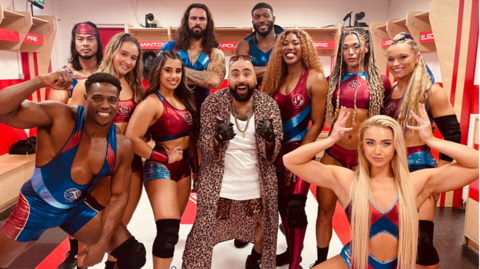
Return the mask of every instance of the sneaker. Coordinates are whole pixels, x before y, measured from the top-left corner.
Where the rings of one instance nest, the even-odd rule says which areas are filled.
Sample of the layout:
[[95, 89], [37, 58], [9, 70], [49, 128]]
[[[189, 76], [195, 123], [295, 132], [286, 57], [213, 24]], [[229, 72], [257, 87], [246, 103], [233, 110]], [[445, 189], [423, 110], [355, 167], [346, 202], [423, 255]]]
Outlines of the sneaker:
[[70, 251], [66, 253], [66, 259], [56, 268], [59, 269], [76, 269], [77, 267], [77, 260], [73, 254], [71, 256], [71, 252]]
[[249, 243], [250, 242], [246, 242], [236, 239], [234, 241], [234, 246], [239, 249], [246, 247]]
[[256, 262], [251, 259], [251, 255], [248, 255], [245, 266], [246, 269], [260, 269], [260, 261], [262, 260], [260, 260], [257, 262]]

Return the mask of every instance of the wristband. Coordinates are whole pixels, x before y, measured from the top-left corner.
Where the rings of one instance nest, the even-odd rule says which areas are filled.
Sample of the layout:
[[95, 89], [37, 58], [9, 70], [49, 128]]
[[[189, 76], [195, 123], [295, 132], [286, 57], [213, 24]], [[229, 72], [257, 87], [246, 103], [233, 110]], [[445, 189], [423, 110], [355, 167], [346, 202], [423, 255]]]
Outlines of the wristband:
[[198, 173], [198, 156], [193, 156], [189, 158], [189, 164], [192, 172], [194, 173]]
[[163, 153], [158, 151], [152, 150], [152, 153], [149, 159], [149, 160], [156, 161], [162, 163], [168, 163], [169, 159], [167, 154]]

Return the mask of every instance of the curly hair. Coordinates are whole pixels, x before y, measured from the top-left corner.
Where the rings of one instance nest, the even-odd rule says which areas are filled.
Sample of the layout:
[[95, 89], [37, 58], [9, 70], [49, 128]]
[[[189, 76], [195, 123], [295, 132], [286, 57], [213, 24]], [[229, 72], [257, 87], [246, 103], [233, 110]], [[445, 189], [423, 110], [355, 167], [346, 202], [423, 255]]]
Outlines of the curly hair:
[[94, 83], [105, 82], [103, 83], [108, 83], [112, 85], [118, 89], [118, 93], [120, 94], [122, 87], [120, 82], [118, 78], [111, 74], [102, 72], [91, 74], [85, 82], [85, 87], [87, 95], [89, 91], [90, 91], [91, 87]]
[[[383, 106], [384, 96], [384, 87], [381, 75], [376, 63], [372, 36], [369, 30], [362, 28], [355, 27], [343, 32], [342, 31], [338, 45], [335, 64], [329, 79], [329, 88], [327, 96], [327, 101], [326, 118], [327, 124], [331, 126], [337, 116], [340, 106], [340, 83], [342, 78], [347, 72], [347, 65], [343, 59], [342, 47], [346, 36], [351, 35], [355, 35], [359, 42], [360, 46], [364, 48], [368, 43], [369, 49], [365, 54], [365, 59], [359, 59], [361, 65], [363, 60], [364, 67], [370, 95], [369, 106], [369, 117], [381, 114], [380, 111]], [[356, 88], [354, 103], [353, 124], [355, 124], [357, 88]], [[337, 97], [335, 111], [332, 100], [336, 88], [337, 90]], [[360, 37], [365, 41], [362, 44]]]
[[[419, 60], [414, 69], [411, 75], [410, 80], [397, 113], [397, 120], [405, 133], [407, 130], [407, 125], [416, 125], [417, 123], [415, 119], [409, 113], [410, 109], [417, 115], [419, 115], [418, 106], [419, 102], [424, 104], [428, 101], [429, 91], [433, 84], [433, 76], [429, 71], [421, 55], [420, 56]], [[418, 55], [420, 50], [418, 44], [411, 37], [411, 36], [402, 32], [396, 35], [393, 39], [390, 47], [400, 44], [406, 44], [410, 46], [415, 55]], [[411, 134], [413, 132], [407, 132], [407, 134]]]
[[283, 60], [282, 54], [282, 44], [286, 37], [291, 33], [295, 34], [299, 38], [302, 52], [302, 62], [304, 67], [318, 72], [323, 74], [323, 68], [317, 51], [314, 46], [312, 39], [309, 34], [302, 30], [298, 29], [294, 29], [292, 30], [287, 30], [281, 33], [278, 37], [272, 52], [270, 58], [263, 80], [261, 90], [270, 96], [274, 95], [276, 91], [282, 83], [288, 72], [287, 65]]
[[105, 58], [99, 68], [98, 72], [103, 72], [111, 74], [118, 77], [118, 73], [115, 69], [113, 65], [113, 59], [120, 49], [121, 45], [125, 42], [131, 42], [137, 46], [138, 52], [138, 57], [134, 69], [126, 74], [124, 75], [125, 79], [130, 86], [134, 94], [134, 102], [139, 103], [143, 98], [144, 94], [144, 90], [143, 86], [141, 82], [143, 69], [141, 48], [139, 43], [137, 39], [128, 33], [118, 33], [112, 37], [106, 48]]
[[219, 42], [217, 41], [214, 29], [215, 29], [213, 18], [211, 13], [206, 5], [199, 3], [194, 3], [189, 6], [185, 12], [181, 22], [181, 26], [177, 29], [176, 36], [174, 40], [177, 49], [187, 51], [190, 46], [190, 36], [188, 23], [190, 11], [194, 8], [199, 8], [204, 10], [207, 14], [207, 26], [205, 30], [206, 34], [202, 41], [202, 49], [208, 53], [211, 53], [213, 48], [217, 48], [219, 46]]
[[161, 84], [160, 77], [161, 71], [165, 64], [168, 59], [175, 59], [180, 61], [182, 66], [182, 71], [181, 80], [178, 86], [174, 91], [174, 96], [178, 98], [185, 106], [187, 110], [191, 113], [194, 121], [194, 134], [197, 139], [199, 136], [200, 122], [199, 113], [196, 108], [194, 101], [194, 97], [192, 92], [186, 84], [186, 77], [184, 64], [179, 54], [170, 50], [161, 52], [154, 62], [152, 69], [149, 76], [149, 85], [147, 89], [145, 94], [145, 98], [149, 95], [154, 93], [160, 89]]
[[97, 41], [97, 51], [95, 55], [96, 57], [98, 67], [101, 63], [103, 59], [103, 48], [100, 37], [99, 31], [96, 25], [89, 21], [85, 21], [87, 22], [81, 22], [76, 24], [72, 29], [71, 33], [72, 37], [71, 41], [70, 52], [71, 52], [69, 57], [68, 62], [72, 64], [72, 66], [75, 70], [80, 71], [84, 68], [80, 65], [79, 54], [76, 49], [76, 30], [79, 25], [83, 24], [87, 24], [93, 27], [94, 27], [96, 32], [95, 37]]

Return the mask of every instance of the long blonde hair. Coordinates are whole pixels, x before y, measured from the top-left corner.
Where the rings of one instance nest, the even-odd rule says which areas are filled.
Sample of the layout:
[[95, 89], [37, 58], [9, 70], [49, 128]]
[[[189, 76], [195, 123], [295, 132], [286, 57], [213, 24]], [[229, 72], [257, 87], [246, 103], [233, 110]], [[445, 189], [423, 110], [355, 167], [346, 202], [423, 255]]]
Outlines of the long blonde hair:
[[351, 247], [353, 268], [368, 268], [368, 249], [370, 229], [370, 221], [371, 215], [369, 202], [370, 176], [371, 164], [366, 157], [363, 145], [363, 141], [365, 132], [368, 128], [377, 126], [389, 129], [393, 132], [395, 151], [393, 159], [391, 161], [391, 168], [394, 175], [395, 185], [398, 193], [399, 221], [398, 264], [397, 268], [402, 269], [410, 269], [415, 267], [417, 250], [418, 236], [418, 215], [416, 203], [416, 199], [414, 187], [409, 174], [406, 151], [403, 133], [397, 121], [387, 116], [378, 115], [370, 118], [363, 122], [359, 130], [358, 156], [359, 162], [359, 166], [355, 174], [354, 180], [351, 187], [351, 218], [352, 236]]
[[317, 51], [314, 46], [312, 39], [308, 33], [300, 29], [294, 29], [292, 30], [287, 30], [283, 32], [278, 36], [274, 47], [270, 57], [270, 60], [267, 66], [263, 80], [261, 90], [271, 96], [273, 96], [283, 81], [287, 73], [287, 65], [283, 60], [282, 44], [288, 34], [293, 33], [299, 38], [302, 52], [302, 63], [305, 68], [316, 71], [323, 74], [323, 69]]
[[[410, 109], [417, 115], [419, 115], [418, 106], [419, 102], [425, 104], [428, 100], [429, 91], [432, 86], [432, 78], [421, 55], [420, 56], [419, 60], [414, 69], [411, 75], [409, 83], [406, 90], [402, 101], [397, 113], [398, 117], [397, 120], [405, 133], [407, 130], [407, 125], [416, 125], [417, 123], [415, 119], [409, 113]], [[415, 56], [419, 54], [419, 45], [408, 35], [402, 32], [398, 34], [394, 37], [390, 46], [391, 47], [398, 44], [406, 44], [410, 46]], [[407, 136], [411, 134], [413, 132], [407, 132]]]
[[138, 103], [143, 100], [144, 95], [145, 91], [141, 82], [143, 69], [142, 57], [141, 48], [139, 43], [137, 39], [128, 33], [119, 33], [114, 35], [106, 47], [105, 56], [102, 63], [99, 68], [98, 72], [103, 72], [111, 74], [118, 78], [119, 76], [117, 71], [113, 65], [113, 61], [114, 57], [119, 50], [123, 42], [130, 42], [134, 43], [137, 47], [138, 51], [138, 57], [135, 66], [133, 70], [129, 72], [124, 76], [126, 80], [131, 88], [134, 94], [134, 101]]
[[[340, 109], [340, 84], [342, 77], [347, 73], [347, 64], [344, 62], [342, 48], [345, 37], [349, 35], [354, 35], [356, 36], [361, 47], [368, 45], [369, 49], [365, 54], [365, 58], [363, 61], [365, 73], [367, 80], [370, 95], [369, 106], [369, 117], [380, 114], [380, 111], [383, 106], [384, 96], [384, 87], [381, 75], [376, 63], [373, 43], [373, 39], [369, 30], [362, 28], [352, 28], [342, 33], [338, 44], [335, 65], [329, 79], [329, 90], [327, 96], [326, 123], [331, 126], [337, 116]], [[336, 107], [335, 112], [332, 101], [333, 93], [337, 88], [337, 94]], [[353, 122], [355, 125], [356, 105], [357, 88], [355, 92]], [[360, 40], [360, 36], [366, 41], [364, 46]], [[359, 58], [360, 62], [363, 60]]]

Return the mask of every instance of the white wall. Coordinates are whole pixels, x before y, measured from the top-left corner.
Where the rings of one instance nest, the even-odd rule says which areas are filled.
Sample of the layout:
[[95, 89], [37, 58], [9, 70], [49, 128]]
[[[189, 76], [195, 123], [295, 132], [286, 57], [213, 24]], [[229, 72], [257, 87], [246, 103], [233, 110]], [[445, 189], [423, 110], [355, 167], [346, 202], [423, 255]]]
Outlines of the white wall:
[[430, 4], [431, 0], [389, 0], [388, 17], [389, 18], [405, 18], [408, 12], [417, 11], [429, 11], [430, 9]]

